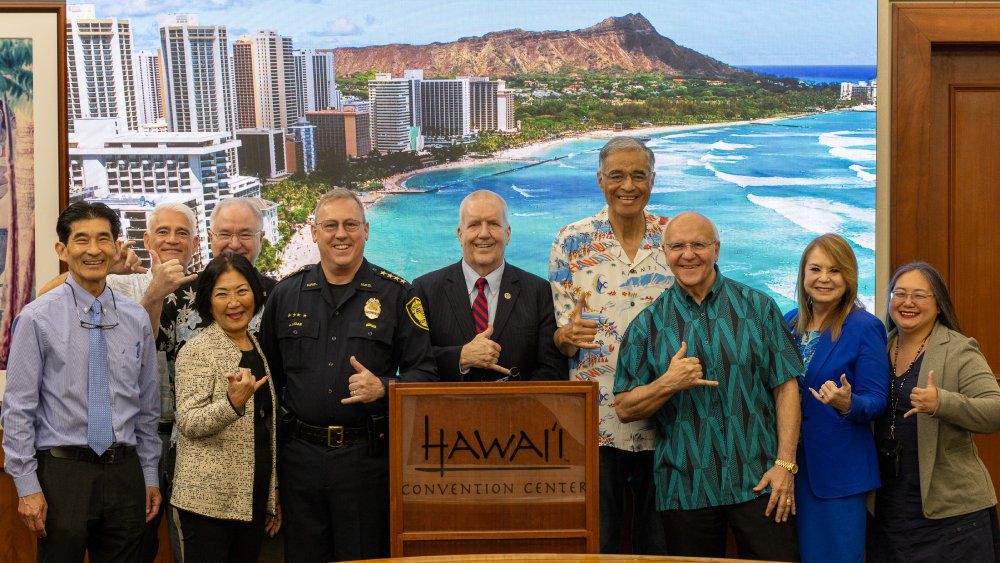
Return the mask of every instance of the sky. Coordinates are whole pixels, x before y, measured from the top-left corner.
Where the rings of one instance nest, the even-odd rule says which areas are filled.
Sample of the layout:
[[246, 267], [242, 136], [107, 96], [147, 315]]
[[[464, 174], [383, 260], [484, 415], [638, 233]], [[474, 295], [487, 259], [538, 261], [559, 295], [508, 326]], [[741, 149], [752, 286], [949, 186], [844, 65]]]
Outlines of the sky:
[[226, 25], [231, 38], [267, 28], [293, 38], [295, 48], [325, 48], [403, 43], [416, 44], [453, 41], [462, 37], [515, 28], [533, 31], [578, 29], [591, 26], [606, 18], [641, 12], [663, 36], [731, 65], [874, 65], [876, 60], [876, 2], [869, 0], [618, 0], [372, 0], [367, 2], [304, 0], [94, 0], [98, 17], [131, 18], [136, 49], [155, 49], [158, 45], [156, 14], [197, 13], [202, 25]]

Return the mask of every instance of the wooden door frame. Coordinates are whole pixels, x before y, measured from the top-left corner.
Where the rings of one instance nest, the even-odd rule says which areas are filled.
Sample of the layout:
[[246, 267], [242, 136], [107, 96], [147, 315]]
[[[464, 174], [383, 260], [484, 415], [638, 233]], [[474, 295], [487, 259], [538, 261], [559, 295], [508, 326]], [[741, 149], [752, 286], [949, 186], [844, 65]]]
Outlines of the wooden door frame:
[[[889, 68], [879, 68], [879, 75], [888, 77], [889, 90], [888, 122], [879, 122], [881, 156], [878, 161], [889, 165], [880, 175], [880, 184], [888, 180], [889, 188], [880, 199], [883, 209], [880, 220], [888, 224], [879, 229], [883, 235], [881, 249], [888, 249], [888, 260], [879, 260], [885, 271], [877, 286], [884, 292], [891, 269], [914, 259], [924, 259], [938, 266], [947, 281], [951, 281], [953, 240], [947, 234], [955, 219], [953, 193], [943, 194], [944, 201], [951, 202], [948, 215], [935, 214], [933, 222], [921, 215], [919, 201], [929, 193], [931, 170], [931, 52], [935, 44], [997, 43], [999, 34], [990, 30], [1000, 29], [1000, 2], [894, 2], [883, 0], [880, 4], [880, 33], [884, 30], [883, 24], [890, 26], [891, 36], [880, 36], [880, 48], [889, 47], [890, 53], [880, 53], [879, 62], [889, 62]], [[923, 220], [928, 226], [924, 236], [914, 236], [912, 224]], [[906, 162], [906, 166], [894, 166], [898, 162]]]

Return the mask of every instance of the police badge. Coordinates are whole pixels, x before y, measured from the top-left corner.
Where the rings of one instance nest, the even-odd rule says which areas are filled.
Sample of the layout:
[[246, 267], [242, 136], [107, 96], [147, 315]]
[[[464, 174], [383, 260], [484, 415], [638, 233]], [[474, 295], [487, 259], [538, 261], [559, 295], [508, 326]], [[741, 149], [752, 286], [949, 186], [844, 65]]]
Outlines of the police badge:
[[364, 307], [364, 313], [366, 317], [373, 320], [377, 319], [380, 315], [381, 311], [381, 306], [380, 301], [376, 298], [369, 298]]

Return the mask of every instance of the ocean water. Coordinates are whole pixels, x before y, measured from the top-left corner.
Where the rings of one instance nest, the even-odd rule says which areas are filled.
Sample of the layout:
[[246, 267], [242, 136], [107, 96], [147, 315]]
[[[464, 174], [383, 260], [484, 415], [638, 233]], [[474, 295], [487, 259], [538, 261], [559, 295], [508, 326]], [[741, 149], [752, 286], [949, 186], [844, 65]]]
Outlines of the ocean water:
[[[771, 294], [785, 312], [794, 307], [796, 271], [802, 250], [816, 235], [836, 231], [850, 241], [860, 263], [860, 294], [871, 309], [874, 292], [875, 218], [875, 113], [845, 111], [784, 120], [773, 123], [708, 128], [700, 130], [655, 135], [647, 144], [656, 154], [656, 177], [648, 209], [667, 218], [687, 209], [697, 210], [715, 221], [722, 237], [719, 266], [726, 275]], [[605, 203], [596, 181], [597, 154], [604, 140], [578, 139], [545, 148], [532, 157], [536, 161], [564, 155], [561, 160], [497, 175], [522, 165], [510, 162], [478, 165], [419, 174], [406, 182], [409, 187], [425, 189], [437, 187], [441, 190], [433, 194], [389, 196], [368, 212], [371, 232], [365, 255], [372, 261], [410, 280], [460, 259], [456, 230], [459, 204], [469, 192], [480, 189], [494, 190], [508, 201], [512, 236], [507, 252], [507, 261], [546, 278], [550, 246], [560, 227], [598, 212]]]
[[761, 74], [771, 75], [779, 77], [796, 78], [801, 81], [811, 84], [848, 82], [869, 81], [876, 78], [876, 65], [842, 65], [820, 66], [791, 66], [759, 65], [757, 66], [747, 66], [739, 67]]

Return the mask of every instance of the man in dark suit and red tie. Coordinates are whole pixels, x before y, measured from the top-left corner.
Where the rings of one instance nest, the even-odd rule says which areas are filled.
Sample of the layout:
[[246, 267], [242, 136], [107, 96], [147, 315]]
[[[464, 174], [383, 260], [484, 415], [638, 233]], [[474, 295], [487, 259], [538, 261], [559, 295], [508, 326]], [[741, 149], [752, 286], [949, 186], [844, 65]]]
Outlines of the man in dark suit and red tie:
[[511, 230], [507, 217], [507, 203], [498, 195], [486, 189], [470, 193], [460, 205], [457, 235], [462, 248], [462, 261], [417, 278], [413, 284], [425, 307], [439, 375], [442, 381], [494, 381], [502, 379], [567, 380], [568, 370], [565, 357], [555, 348], [552, 337], [556, 327], [550, 288], [547, 281], [505, 262], [505, 249], [510, 239]]

